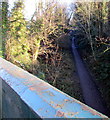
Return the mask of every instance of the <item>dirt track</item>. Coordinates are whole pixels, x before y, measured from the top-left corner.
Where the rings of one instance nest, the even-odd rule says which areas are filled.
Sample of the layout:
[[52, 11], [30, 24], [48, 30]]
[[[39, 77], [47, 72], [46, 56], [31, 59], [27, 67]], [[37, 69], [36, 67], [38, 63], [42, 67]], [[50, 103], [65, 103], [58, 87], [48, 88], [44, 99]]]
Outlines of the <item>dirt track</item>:
[[82, 59], [81, 58], [75, 46], [75, 42], [74, 40], [76, 39], [72, 38], [72, 50], [74, 57], [77, 70], [80, 80], [80, 84], [81, 86], [84, 99], [85, 103], [96, 110], [106, 115], [109, 115], [108, 110], [102, 97], [101, 96], [100, 92], [99, 92], [98, 88], [92, 79], [91, 75], [90, 75], [85, 66]]

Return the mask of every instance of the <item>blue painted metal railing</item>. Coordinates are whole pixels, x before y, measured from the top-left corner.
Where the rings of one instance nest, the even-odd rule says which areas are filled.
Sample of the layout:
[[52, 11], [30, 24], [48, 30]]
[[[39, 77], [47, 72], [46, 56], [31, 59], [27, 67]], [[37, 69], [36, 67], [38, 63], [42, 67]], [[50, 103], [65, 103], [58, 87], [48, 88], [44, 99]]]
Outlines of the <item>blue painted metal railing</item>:
[[[2, 117], [5, 118], [35, 118], [39, 117], [43, 119], [44, 118], [106, 118], [108, 117], [104, 115], [91, 108], [77, 100], [71, 97], [52, 86], [44, 81], [36, 77], [20, 68], [5, 60], [1, 58], [0, 59], [0, 77], [2, 80], [2, 84], [3, 96], [2, 100], [3, 105], [2, 112]], [[7, 112], [8, 110], [8, 114]]]

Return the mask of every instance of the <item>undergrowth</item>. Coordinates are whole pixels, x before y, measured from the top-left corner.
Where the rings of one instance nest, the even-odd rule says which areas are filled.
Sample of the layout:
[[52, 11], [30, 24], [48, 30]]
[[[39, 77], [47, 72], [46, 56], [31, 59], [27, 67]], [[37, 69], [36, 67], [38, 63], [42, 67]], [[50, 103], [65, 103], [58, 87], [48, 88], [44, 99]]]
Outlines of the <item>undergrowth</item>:
[[[66, 50], [64, 47], [64, 44], [62, 49], [61, 46], [52, 51], [52, 53], [47, 56], [49, 57], [45, 58], [43, 57], [45, 56], [39, 56], [38, 59], [39, 62], [36, 63], [34, 67], [33, 74], [47, 82], [53, 86], [64, 92], [73, 97], [83, 102], [83, 99], [81, 89], [79, 84], [79, 80], [76, 74], [75, 68], [73, 60], [73, 57], [70, 49], [68, 48], [67, 50], [67, 46], [66, 46]], [[64, 34], [64, 37], [61, 37], [61, 40], [64, 40], [66, 45], [67, 45], [70, 46], [68, 45], [65, 39], [67, 39]], [[69, 36], [68, 39], [69, 41]]]
[[79, 51], [83, 51], [81, 53], [84, 60], [87, 64], [92, 73], [93, 77], [94, 75], [95, 81], [96, 83], [102, 95], [102, 96], [106, 102], [107, 105], [110, 110], [110, 101], [109, 103], [110, 99], [110, 51], [104, 52], [101, 53], [103, 54], [100, 54], [103, 49], [103, 47], [100, 47], [100, 49], [98, 48], [97, 56], [96, 59], [97, 57], [96, 62], [93, 57], [93, 55], [92, 57], [90, 50], [89, 52], [88, 47], [82, 49]]
[[[41, 67], [37, 70], [41, 70], [45, 77], [40, 77], [43, 79], [47, 82], [49, 83], [60, 90], [77, 99], [81, 101], [83, 101], [83, 99], [80, 86], [78, 82], [79, 79], [77, 77], [75, 73], [74, 75], [75, 71], [76, 73], [75, 68], [72, 56], [71, 51], [67, 50], [63, 50], [59, 51], [61, 55], [61, 51], [62, 53], [62, 57], [61, 61], [60, 66], [59, 68], [55, 68], [55, 67], [51, 65], [53, 64], [48, 64], [48, 69], [47, 67], [42, 61], [41, 64], [38, 66]], [[58, 69], [57, 70], [57, 71], [54, 70]], [[39, 78], [39, 75], [38, 76]]]

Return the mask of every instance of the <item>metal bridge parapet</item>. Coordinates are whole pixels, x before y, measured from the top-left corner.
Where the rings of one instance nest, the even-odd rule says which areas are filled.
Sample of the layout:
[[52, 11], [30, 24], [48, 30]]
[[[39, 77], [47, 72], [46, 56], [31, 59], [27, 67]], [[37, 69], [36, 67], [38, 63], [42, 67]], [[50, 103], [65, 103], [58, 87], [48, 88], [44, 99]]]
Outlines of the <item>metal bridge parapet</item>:
[[2, 58], [0, 58], [0, 80], [2, 80], [2, 118], [42, 118], [40, 119], [49, 118], [102, 118], [106, 118], [108, 117], [100, 113], [86, 105], [77, 100], [62, 92], [56, 88], [52, 86], [46, 82], [40, 79], [24, 70], [11, 63], [7, 61]]

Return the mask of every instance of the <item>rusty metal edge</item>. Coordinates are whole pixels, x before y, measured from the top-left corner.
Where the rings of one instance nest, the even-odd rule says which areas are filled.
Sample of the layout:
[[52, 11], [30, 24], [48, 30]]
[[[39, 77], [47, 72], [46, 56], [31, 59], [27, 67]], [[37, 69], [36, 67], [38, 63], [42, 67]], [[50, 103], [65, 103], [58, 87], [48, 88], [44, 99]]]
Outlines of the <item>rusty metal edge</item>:
[[[89, 114], [91, 117], [92, 118], [109, 118], [86, 105], [75, 99], [66, 94], [42, 80], [29, 73], [7, 61], [2, 58], [0, 58], [0, 77], [15, 91], [28, 106], [32, 109], [42, 118], [82, 118], [89, 118]], [[42, 109], [35, 103], [43, 104]], [[35, 99], [37, 100], [35, 101], [32, 99], [28, 100], [31, 96]], [[77, 110], [75, 110], [78, 106], [80, 108]], [[62, 101], [64, 102], [64, 106], [63, 107]], [[72, 106], [74, 106], [74, 109], [73, 108]], [[50, 110], [50, 111], [48, 110], [49, 108]], [[32, 102], [33, 100], [33, 104]], [[60, 101], [60, 105], [59, 103]], [[44, 106], [46, 107], [43, 107]], [[82, 115], [83, 114], [85, 115]]]

